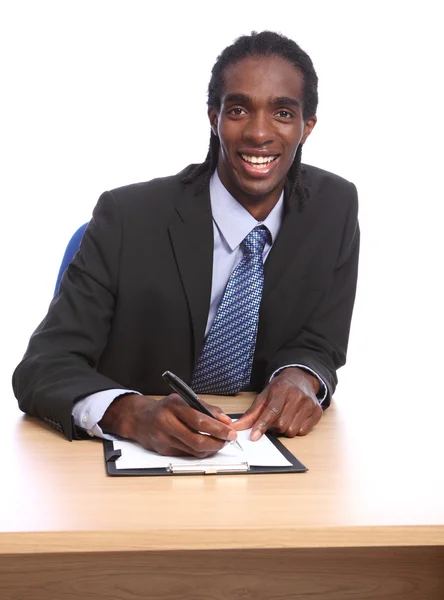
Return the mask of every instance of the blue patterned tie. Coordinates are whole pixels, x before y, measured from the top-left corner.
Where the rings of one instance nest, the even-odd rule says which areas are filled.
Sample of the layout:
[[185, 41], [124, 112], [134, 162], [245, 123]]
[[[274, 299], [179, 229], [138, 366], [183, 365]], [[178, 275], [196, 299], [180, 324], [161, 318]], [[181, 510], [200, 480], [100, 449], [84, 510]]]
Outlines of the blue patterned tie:
[[263, 287], [263, 250], [270, 231], [263, 225], [252, 230], [241, 243], [244, 253], [243, 258], [233, 271], [227, 284], [225, 292], [199, 358], [192, 380], [192, 387], [197, 393], [220, 394], [234, 394], [249, 384], [255, 347], [260, 305]]

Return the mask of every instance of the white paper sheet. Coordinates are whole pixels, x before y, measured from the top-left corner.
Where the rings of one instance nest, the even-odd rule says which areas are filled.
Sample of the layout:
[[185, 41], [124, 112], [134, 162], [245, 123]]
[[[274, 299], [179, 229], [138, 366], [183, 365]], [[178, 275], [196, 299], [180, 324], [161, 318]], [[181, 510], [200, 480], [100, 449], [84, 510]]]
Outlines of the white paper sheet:
[[262, 466], [279, 467], [290, 466], [291, 464], [266, 436], [262, 436], [259, 441], [253, 442], [249, 439], [251, 429], [238, 432], [238, 440], [243, 450], [243, 452], [228, 442], [217, 454], [205, 459], [200, 459], [192, 457], [178, 457], [164, 456], [144, 449], [137, 443], [125, 440], [113, 441], [114, 448], [122, 450], [122, 456], [116, 460], [116, 469], [167, 468], [170, 464], [179, 465], [197, 464], [205, 466], [220, 466], [230, 464], [240, 464], [247, 461], [250, 466]]

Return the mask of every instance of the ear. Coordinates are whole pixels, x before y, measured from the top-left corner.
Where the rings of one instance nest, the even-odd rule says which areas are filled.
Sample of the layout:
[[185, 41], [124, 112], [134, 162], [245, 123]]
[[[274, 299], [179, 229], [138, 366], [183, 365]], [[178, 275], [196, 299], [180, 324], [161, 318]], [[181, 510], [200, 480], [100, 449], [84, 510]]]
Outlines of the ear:
[[301, 144], [304, 144], [307, 139], [311, 133], [317, 122], [317, 118], [315, 115], [306, 120], [304, 124], [303, 136], [302, 134]]
[[218, 115], [217, 111], [213, 108], [209, 108], [208, 111], [208, 116], [210, 123], [211, 129], [214, 135], [218, 137]]

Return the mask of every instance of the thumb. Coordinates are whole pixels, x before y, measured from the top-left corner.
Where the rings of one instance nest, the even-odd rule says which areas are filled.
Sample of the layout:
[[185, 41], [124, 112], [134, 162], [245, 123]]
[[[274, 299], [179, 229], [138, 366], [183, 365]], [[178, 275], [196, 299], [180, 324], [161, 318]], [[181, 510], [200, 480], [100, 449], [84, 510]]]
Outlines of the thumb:
[[207, 407], [214, 415], [219, 420], [224, 423], [228, 425], [232, 425], [232, 420], [228, 415], [224, 413], [220, 407], [204, 402], [204, 403]]

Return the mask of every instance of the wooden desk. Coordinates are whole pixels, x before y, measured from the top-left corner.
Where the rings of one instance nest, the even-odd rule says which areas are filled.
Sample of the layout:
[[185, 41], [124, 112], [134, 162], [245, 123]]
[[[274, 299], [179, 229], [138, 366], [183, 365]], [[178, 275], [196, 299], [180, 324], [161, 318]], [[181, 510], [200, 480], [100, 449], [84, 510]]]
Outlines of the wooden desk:
[[[94, 440], [70, 443], [41, 423], [21, 415], [11, 398], [3, 410], [2, 451], [2, 489], [0, 496], [0, 600], [126, 599], [201, 600], [243, 599], [338, 599], [403, 598], [423, 600], [444, 598], [444, 406], [435, 403], [419, 422], [416, 407], [378, 401], [361, 403], [348, 394], [349, 403], [340, 399], [327, 411], [318, 428], [307, 437], [288, 440], [288, 446], [309, 469], [308, 474], [117, 478], [106, 477], [101, 442]], [[218, 402], [229, 412], [246, 408], [252, 397], [245, 395]]]

